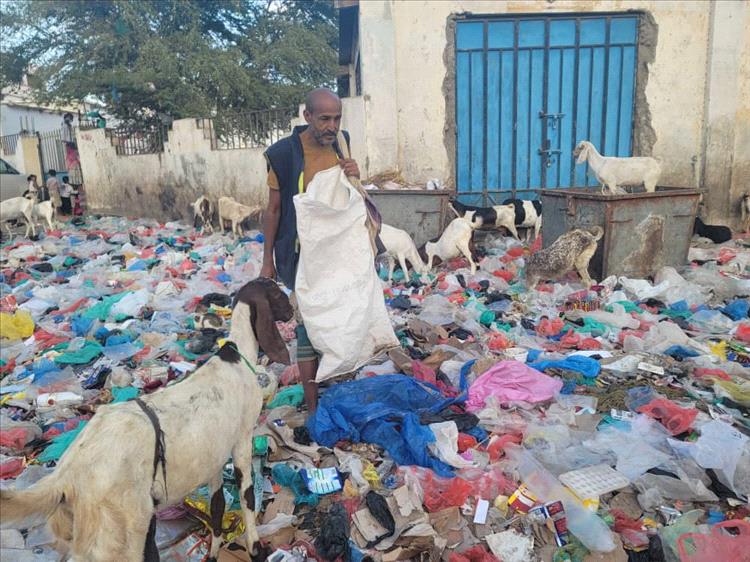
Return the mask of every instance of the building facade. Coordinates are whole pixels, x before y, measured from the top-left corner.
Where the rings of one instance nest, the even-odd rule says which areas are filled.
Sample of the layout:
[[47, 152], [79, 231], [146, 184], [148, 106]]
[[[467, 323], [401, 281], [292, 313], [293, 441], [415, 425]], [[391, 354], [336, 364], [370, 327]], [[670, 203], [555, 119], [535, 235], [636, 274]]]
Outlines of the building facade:
[[364, 176], [397, 168], [409, 181], [422, 182], [436, 178], [457, 189], [468, 202], [487, 203], [509, 196], [533, 197], [538, 189], [590, 185], [594, 183], [584, 166], [576, 166], [571, 152], [578, 141], [589, 140], [606, 156], [655, 156], [663, 165], [660, 185], [702, 188], [707, 219], [728, 222], [737, 220], [740, 195], [750, 189], [750, 3], [743, 1], [597, 0], [455, 1], [343, 0], [337, 3], [340, 16], [340, 91], [344, 96], [344, 125], [352, 132], [355, 156], [362, 162]]

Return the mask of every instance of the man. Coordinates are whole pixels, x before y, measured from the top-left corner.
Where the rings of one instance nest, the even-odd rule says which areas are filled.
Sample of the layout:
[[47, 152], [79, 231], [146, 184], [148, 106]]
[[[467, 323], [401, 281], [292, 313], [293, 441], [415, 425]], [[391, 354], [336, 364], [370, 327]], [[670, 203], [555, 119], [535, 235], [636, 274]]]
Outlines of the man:
[[[306, 97], [304, 117], [308, 125], [295, 128], [292, 135], [277, 142], [268, 149], [265, 154], [268, 164], [269, 203], [263, 218], [264, 238], [264, 256], [260, 276], [274, 278], [277, 274], [287, 287], [293, 290], [299, 256], [296, 219], [293, 197], [299, 193], [303, 193], [317, 172], [328, 169], [338, 164], [349, 177], [359, 177], [360, 173], [356, 160], [342, 158], [336, 139], [339, 131], [342, 111], [341, 100], [330, 90], [322, 88], [311, 91]], [[297, 329], [297, 360], [308, 412], [312, 413], [317, 406], [318, 392], [315, 378], [318, 367], [318, 355], [311, 344], [304, 326], [301, 322]], [[348, 133], [342, 131], [347, 143], [349, 139]]]

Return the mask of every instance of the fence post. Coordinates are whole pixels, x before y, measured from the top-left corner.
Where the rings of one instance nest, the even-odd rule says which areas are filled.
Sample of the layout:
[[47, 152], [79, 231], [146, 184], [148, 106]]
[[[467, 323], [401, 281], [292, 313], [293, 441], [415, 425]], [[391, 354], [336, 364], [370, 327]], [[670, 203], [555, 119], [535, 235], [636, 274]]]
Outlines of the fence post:
[[44, 181], [44, 176], [40, 154], [39, 144], [39, 137], [35, 134], [22, 134], [19, 139], [22, 150], [23, 158], [22, 173], [27, 175], [36, 174], [39, 182]]

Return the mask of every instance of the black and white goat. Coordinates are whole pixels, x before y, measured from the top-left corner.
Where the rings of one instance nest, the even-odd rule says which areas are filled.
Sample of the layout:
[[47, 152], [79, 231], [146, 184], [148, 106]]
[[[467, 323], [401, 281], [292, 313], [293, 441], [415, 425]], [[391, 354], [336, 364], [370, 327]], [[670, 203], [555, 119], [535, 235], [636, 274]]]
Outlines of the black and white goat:
[[200, 196], [192, 205], [194, 220], [193, 225], [196, 230], [200, 229], [200, 234], [207, 232], [214, 233], [212, 222], [214, 211], [213, 205], [209, 199], [204, 196]]
[[289, 354], [275, 324], [277, 320], [287, 321], [294, 315], [288, 299], [272, 280], [257, 279], [243, 286], [236, 295], [229, 340], [218, 353], [184, 381], [133, 401], [101, 407], [63, 456], [54, 472], [28, 489], [20, 491], [0, 490], [0, 512], [3, 522], [18, 521], [35, 514], [46, 515], [61, 548], [67, 548], [75, 560], [138, 562], [158, 559], [155, 538], [155, 511], [180, 501], [197, 487], [207, 484], [210, 488], [213, 535], [210, 556], [216, 558], [225, 503], [222, 488], [222, 469], [231, 454], [235, 467], [235, 476], [240, 493], [248, 548], [252, 549], [258, 538], [255, 520], [252, 466], [253, 434], [262, 406], [262, 393], [255, 375], [259, 345], [272, 360], [289, 364]]
[[484, 227], [506, 228], [515, 239], [520, 240], [517, 229], [522, 228], [527, 229], [525, 239], [529, 241], [532, 227], [534, 231], [534, 240], [539, 236], [542, 223], [542, 207], [540, 201], [531, 201], [516, 199], [506, 199], [503, 204], [490, 207], [476, 207], [463, 204], [452, 198], [449, 203], [456, 216], [463, 217], [470, 211], [476, 216], [482, 218]]

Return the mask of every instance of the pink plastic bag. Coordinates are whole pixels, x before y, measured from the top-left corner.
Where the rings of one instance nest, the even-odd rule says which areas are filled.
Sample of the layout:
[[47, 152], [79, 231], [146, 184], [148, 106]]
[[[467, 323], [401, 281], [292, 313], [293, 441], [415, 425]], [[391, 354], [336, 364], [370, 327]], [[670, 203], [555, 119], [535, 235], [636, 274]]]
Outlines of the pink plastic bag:
[[550, 377], [517, 361], [507, 360], [498, 363], [476, 379], [470, 388], [467, 403], [467, 411], [480, 411], [485, 405], [487, 397], [495, 397], [500, 405], [519, 402], [536, 403], [545, 401], [554, 397], [562, 387], [562, 382], [557, 379]]
[[[681, 562], [694, 562], [719, 561], [746, 562], [750, 561], [750, 523], [743, 520], [731, 520], [718, 523], [711, 528], [711, 533], [707, 535], [698, 533], [686, 533], [678, 538], [677, 544]], [[726, 528], [739, 530], [739, 534], [731, 535], [721, 530]]]

